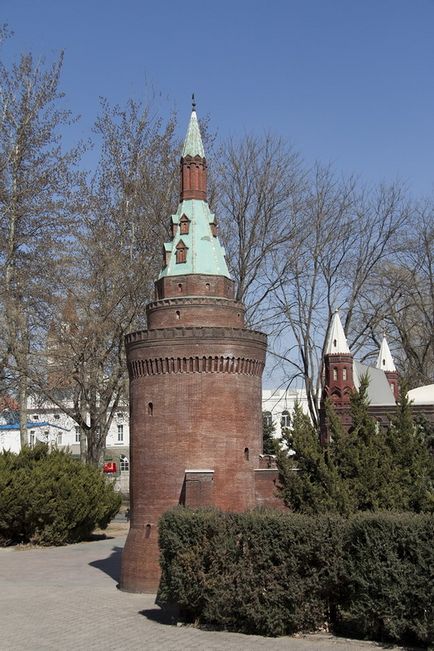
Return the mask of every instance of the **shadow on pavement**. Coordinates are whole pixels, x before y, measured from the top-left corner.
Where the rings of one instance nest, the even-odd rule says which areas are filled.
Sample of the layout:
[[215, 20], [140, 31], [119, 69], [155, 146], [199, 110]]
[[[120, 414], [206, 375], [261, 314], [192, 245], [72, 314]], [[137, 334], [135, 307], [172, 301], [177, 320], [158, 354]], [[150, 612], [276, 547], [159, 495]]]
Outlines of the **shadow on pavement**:
[[89, 565], [98, 569], [110, 576], [113, 580], [118, 581], [120, 576], [121, 556], [123, 551], [122, 547], [113, 547], [112, 552], [109, 557], [102, 559], [90, 562]]
[[149, 620], [162, 624], [167, 625], [176, 625], [178, 621], [178, 607], [166, 607], [162, 608], [156, 607], [157, 608], [146, 609], [138, 612]]

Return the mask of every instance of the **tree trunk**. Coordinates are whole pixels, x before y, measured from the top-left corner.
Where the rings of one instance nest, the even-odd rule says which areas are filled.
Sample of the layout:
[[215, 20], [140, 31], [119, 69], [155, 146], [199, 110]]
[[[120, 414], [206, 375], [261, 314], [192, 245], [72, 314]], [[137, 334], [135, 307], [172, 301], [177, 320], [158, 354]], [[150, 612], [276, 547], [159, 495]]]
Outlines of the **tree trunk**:
[[21, 372], [19, 379], [18, 395], [19, 409], [20, 439], [21, 449], [28, 445], [28, 441], [27, 422], [28, 418], [27, 411], [27, 396], [28, 382], [27, 378], [25, 374]]

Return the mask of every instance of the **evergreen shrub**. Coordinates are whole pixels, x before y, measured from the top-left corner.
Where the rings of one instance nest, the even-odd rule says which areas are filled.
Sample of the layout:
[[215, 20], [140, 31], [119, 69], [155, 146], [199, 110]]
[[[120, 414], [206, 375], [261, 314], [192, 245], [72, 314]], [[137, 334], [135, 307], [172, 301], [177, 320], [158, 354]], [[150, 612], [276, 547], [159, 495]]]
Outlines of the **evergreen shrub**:
[[0, 456], [0, 546], [21, 543], [30, 543], [42, 545], [59, 545], [77, 542], [86, 538], [96, 527], [105, 528], [120, 508], [121, 497], [114, 492], [113, 485], [106, 479], [98, 468], [85, 465], [74, 459], [69, 453], [57, 450], [49, 451], [46, 445], [41, 444], [32, 449], [26, 448], [17, 455], [9, 452], [3, 452]]
[[384, 513], [367, 515], [360, 514], [351, 518], [344, 548], [344, 574], [338, 615], [335, 630], [343, 634], [389, 642], [413, 643], [426, 645], [434, 643], [434, 516], [426, 514], [400, 514]]
[[332, 516], [322, 516], [314, 519], [298, 514], [285, 515], [278, 512], [256, 511], [239, 514], [219, 512], [215, 510], [191, 510], [179, 508], [165, 514], [159, 524], [162, 576], [158, 599], [161, 604], [176, 603], [184, 617], [191, 621], [229, 630], [273, 636], [282, 635], [302, 630], [315, 630], [329, 620], [332, 606], [328, 596], [336, 596], [341, 568], [342, 520]]
[[178, 508], [165, 514], [160, 521], [160, 559], [162, 571], [158, 600], [160, 604], [177, 605], [183, 618], [201, 625], [247, 633], [274, 636], [327, 629], [343, 634], [387, 641], [401, 641], [424, 645], [434, 642], [434, 550], [433, 546], [434, 520], [433, 515], [387, 514], [357, 515], [347, 518], [336, 515], [305, 515], [267, 511], [254, 511], [241, 514], [223, 513], [216, 510], [193, 510]]

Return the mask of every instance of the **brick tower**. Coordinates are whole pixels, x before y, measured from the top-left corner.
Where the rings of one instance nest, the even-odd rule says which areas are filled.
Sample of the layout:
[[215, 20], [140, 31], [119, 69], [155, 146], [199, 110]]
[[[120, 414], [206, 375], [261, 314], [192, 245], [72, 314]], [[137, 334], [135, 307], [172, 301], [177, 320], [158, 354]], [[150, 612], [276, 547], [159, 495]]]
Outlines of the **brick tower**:
[[383, 370], [387, 378], [395, 399], [395, 401], [398, 401], [399, 395], [399, 375], [395, 366], [391, 352], [385, 335], [384, 333], [377, 361], [376, 368]]
[[194, 104], [181, 159], [181, 194], [177, 213], [171, 216], [172, 240], [164, 245], [164, 266], [155, 285], [155, 301], [147, 306], [148, 330], [127, 335], [126, 344], [130, 386], [131, 476], [130, 492], [132, 511], [130, 529], [122, 557], [120, 588], [132, 592], [155, 592], [159, 582], [157, 519], [168, 509], [178, 504], [193, 506], [213, 505], [224, 510], [240, 511], [256, 506], [255, 479], [259, 457], [262, 451], [261, 380], [265, 360], [266, 335], [244, 328], [244, 305], [234, 300], [234, 283], [230, 278], [223, 250], [218, 238], [216, 218], [209, 208], [206, 197], [207, 166]]
[[326, 398], [330, 399], [344, 426], [348, 428], [351, 424], [350, 411], [350, 394], [354, 390], [353, 367], [353, 357], [350, 351], [339, 315], [338, 310], [332, 315], [324, 356], [324, 387], [320, 412], [321, 420], [321, 440], [324, 444], [327, 440], [327, 427], [324, 402]]

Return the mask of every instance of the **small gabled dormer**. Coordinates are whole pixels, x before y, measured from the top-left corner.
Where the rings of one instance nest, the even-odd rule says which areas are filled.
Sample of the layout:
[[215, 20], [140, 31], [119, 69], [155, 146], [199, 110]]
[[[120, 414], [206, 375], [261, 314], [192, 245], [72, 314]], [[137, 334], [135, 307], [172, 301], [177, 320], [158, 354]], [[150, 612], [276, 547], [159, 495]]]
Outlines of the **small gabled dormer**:
[[212, 221], [214, 222], [210, 223], [211, 232], [213, 236], [213, 237], [217, 237], [218, 233], [218, 227], [216, 221]]
[[165, 268], [169, 263], [172, 249], [171, 243], [165, 243], [163, 247], [163, 264]]
[[176, 262], [177, 264], [184, 263], [187, 261], [187, 252], [188, 248], [182, 240], [180, 240], [176, 246], [176, 250], [175, 252], [176, 258]]
[[190, 220], [187, 216], [187, 215], [183, 214], [180, 219], [179, 221], [180, 227], [180, 235], [187, 235], [189, 234], [190, 226]]

